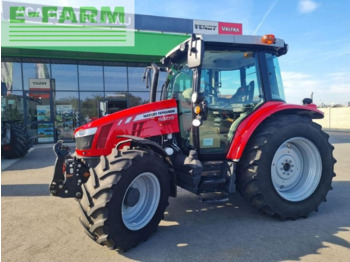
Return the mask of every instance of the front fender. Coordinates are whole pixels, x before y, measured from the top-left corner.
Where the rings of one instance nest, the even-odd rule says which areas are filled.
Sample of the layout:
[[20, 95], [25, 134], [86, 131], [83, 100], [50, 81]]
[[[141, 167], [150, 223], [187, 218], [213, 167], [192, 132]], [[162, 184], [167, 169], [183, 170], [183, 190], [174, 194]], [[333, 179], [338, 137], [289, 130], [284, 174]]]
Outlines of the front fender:
[[[134, 136], [126, 135], [121, 135], [117, 137], [123, 139], [127, 139], [121, 142], [120, 141], [120, 145], [131, 142], [130, 146], [139, 146], [146, 149], [151, 150], [152, 150], [162, 156], [169, 167], [171, 177], [170, 182], [171, 180], [170, 191], [170, 196], [175, 197], [176, 197], [177, 193], [176, 177], [174, 172], [173, 171], [173, 164], [171, 160], [165, 150], [159, 145], [157, 143], [150, 140]], [[118, 148], [119, 144], [118, 146], [117, 144], [117, 150]]]
[[312, 104], [306, 105], [299, 105], [287, 104], [283, 102], [267, 102], [242, 121], [239, 125], [235, 133], [229, 150], [227, 154], [226, 158], [236, 161], [239, 161], [248, 142], [251, 136], [258, 126], [267, 118], [275, 114], [291, 114], [304, 115], [308, 116], [313, 119], [319, 119], [323, 118], [323, 112], [317, 109], [316, 105]]

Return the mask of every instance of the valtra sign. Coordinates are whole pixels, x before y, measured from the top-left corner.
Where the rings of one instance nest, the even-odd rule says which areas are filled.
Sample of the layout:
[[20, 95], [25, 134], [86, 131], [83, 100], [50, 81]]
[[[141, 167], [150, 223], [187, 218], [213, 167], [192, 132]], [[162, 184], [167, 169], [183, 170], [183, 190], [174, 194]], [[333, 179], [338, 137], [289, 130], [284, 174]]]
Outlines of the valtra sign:
[[242, 24], [237, 23], [219, 22], [212, 21], [198, 20], [193, 20], [193, 33], [202, 34], [218, 35], [219, 34], [242, 35]]
[[218, 24], [219, 30], [219, 34], [229, 34], [238, 35], [242, 35], [242, 24], [232, 23], [219, 22]]

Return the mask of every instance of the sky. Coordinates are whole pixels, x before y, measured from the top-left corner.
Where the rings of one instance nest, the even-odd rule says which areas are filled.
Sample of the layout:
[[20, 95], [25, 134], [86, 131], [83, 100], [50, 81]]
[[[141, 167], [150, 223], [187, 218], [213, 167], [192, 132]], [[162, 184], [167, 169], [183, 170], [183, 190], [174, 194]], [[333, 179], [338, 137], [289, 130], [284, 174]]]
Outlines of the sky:
[[[350, 0], [344, 0], [217, 0], [213, 1], [199, 0], [178, 0], [174, 1], [154, 0], [134, 0], [135, 13], [140, 14], [215, 21], [239, 23], [243, 23], [243, 34], [254, 35], [274, 34], [278, 38], [282, 38], [290, 46], [287, 55], [280, 57], [280, 64], [287, 102], [300, 104], [303, 98], [310, 97], [312, 92], [315, 104], [340, 104], [347, 105], [350, 101]], [[85, 6], [93, 6], [98, 8], [102, 6], [118, 6], [118, 0], [102, 0], [98, 1], [88, 0], [46, 0], [45, 4], [76, 7]], [[40, 0], [24, 0], [15, 2], [25, 2], [43, 4]]]

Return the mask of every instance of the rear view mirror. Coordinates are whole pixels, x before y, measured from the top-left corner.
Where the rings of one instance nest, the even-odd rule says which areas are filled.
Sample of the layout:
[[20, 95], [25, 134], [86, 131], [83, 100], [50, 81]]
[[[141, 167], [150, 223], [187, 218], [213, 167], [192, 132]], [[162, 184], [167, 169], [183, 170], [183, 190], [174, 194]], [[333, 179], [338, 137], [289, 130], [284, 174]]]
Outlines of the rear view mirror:
[[198, 36], [194, 34], [193, 33], [192, 37], [189, 42], [188, 53], [187, 57], [188, 63], [188, 67], [191, 68], [197, 67], [201, 65], [203, 57], [203, 52], [204, 50], [203, 45], [203, 41], [201, 36]]

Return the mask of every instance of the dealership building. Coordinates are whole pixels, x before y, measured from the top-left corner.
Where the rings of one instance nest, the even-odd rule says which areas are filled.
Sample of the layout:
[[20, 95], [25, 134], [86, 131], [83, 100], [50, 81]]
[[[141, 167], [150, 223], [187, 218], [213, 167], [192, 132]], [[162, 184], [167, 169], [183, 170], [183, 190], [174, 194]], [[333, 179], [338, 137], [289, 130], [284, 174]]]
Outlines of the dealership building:
[[[227, 23], [142, 15], [135, 14], [134, 19], [134, 46], [59, 46], [21, 47], [2, 46], [1, 69], [2, 94], [1, 113], [2, 119], [23, 120], [28, 130], [37, 143], [51, 143], [59, 140], [70, 141], [74, 140], [73, 131], [78, 127], [101, 116], [106, 101], [114, 101], [116, 110], [141, 104], [148, 102], [149, 94], [143, 81], [144, 68], [152, 62], [158, 63], [161, 58], [171, 49], [189, 37], [192, 33], [213, 34], [242, 34], [242, 24]], [[165, 81], [166, 76], [164, 72], [160, 77], [160, 81]]]

